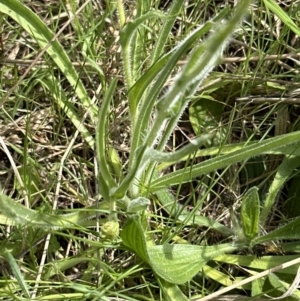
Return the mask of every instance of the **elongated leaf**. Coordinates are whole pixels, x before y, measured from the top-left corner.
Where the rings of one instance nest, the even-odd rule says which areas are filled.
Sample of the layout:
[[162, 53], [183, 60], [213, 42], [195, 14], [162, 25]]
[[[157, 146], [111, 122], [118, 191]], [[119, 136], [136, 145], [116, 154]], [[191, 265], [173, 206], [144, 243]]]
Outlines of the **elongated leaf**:
[[[213, 27], [213, 22], [208, 22], [202, 27], [198, 28], [183, 41], [172, 53], [166, 55], [153, 65], [136, 83], [129, 92], [130, 96], [136, 98], [135, 102], [140, 101], [141, 97], [145, 90], [150, 84], [154, 78], [158, 75], [157, 79], [149, 91], [141, 104], [140, 112], [136, 123], [134, 126], [133, 136], [131, 146], [131, 150], [134, 152], [141, 144], [144, 136], [147, 132], [152, 111], [158, 96], [161, 91], [164, 84], [179, 60], [190, 48], [193, 44]], [[135, 158], [133, 153], [130, 157], [130, 164], [133, 164]]]
[[106, 125], [109, 108], [110, 103], [112, 99], [114, 91], [115, 91], [117, 83], [117, 79], [114, 79], [109, 86], [107, 91], [105, 94], [104, 100], [99, 113], [97, 128], [96, 135], [96, 149], [97, 159], [100, 167], [99, 172], [101, 173], [101, 177], [99, 179], [99, 185], [103, 191], [115, 188], [116, 184], [109, 170], [109, 166], [107, 160], [106, 148], [107, 136], [106, 131], [107, 125]]
[[0, 194], [0, 208], [1, 212], [0, 217], [0, 223], [8, 225], [23, 225], [41, 228], [46, 229], [51, 229], [72, 228], [76, 229], [84, 222], [95, 217], [99, 211], [106, 207], [107, 209], [107, 204], [105, 203], [100, 204], [98, 209], [96, 211], [96, 206], [91, 207], [86, 209], [86, 211], [81, 211], [74, 213], [62, 215], [55, 215], [47, 214], [30, 209], [22, 205], [11, 199], [7, 196], [3, 194]]
[[[152, 193], [166, 187], [190, 181], [193, 178], [201, 175], [230, 165], [237, 162], [245, 160], [251, 157], [256, 156], [260, 154], [280, 147], [284, 144], [287, 149], [289, 145], [293, 148], [292, 144], [299, 141], [300, 137], [300, 131], [291, 133], [272, 138], [246, 146], [239, 150], [228, 154], [219, 156], [215, 158], [210, 159], [202, 163], [197, 164], [193, 166], [193, 169], [177, 170], [177, 171], [161, 177], [153, 181], [150, 185], [149, 189]], [[299, 144], [296, 145], [299, 147]]]
[[292, 221], [285, 225], [265, 235], [255, 238], [251, 241], [255, 244], [258, 244], [274, 240], [291, 239], [300, 239], [300, 216]]
[[160, 162], [164, 162], [162, 161], [169, 162], [180, 161], [188, 154], [190, 155], [195, 151], [202, 145], [213, 137], [213, 134], [208, 134], [200, 136], [194, 139], [187, 145], [183, 147], [179, 150], [172, 153], [168, 153], [162, 152], [152, 149], [148, 150], [146, 154], [146, 155], [151, 161]]
[[5, 255], [10, 266], [11, 270], [13, 274], [23, 291], [27, 298], [30, 298], [30, 294], [28, 286], [24, 279], [24, 278], [17, 263], [15, 259], [12, 255], [10, 251], [11, 250], [6, 250]]
[[[194, 156], [196, 158], [210, 156], [221, 155], [232, 153], [241, 149], [244, 149], [245, 145], [245, 141], [241, 143], [232, 144], [228, 145], [224, 145], [221, 150], [220, 147], [211, 147], [206, 149], [202, 149], [198, 151]], [[291, 144], [278, 147], [272, 149], [268, 149], [262, 152], [262, 154], [282, 155], [295, 156], [300, 156], [300, 142], [296, 141]], [[159, 165], [156, 169], [158, 171], [165, 169], [171, 165], [178, 162], [166, 162]], [[255, 145], [260, 141], [249, 141], [246, 146]], [[188, 160], [190, 156], [185, 156], [187, 157], [182, 158], [183, 161]]]
[[274, 179], [270, 187], [265, 201], [262, 208], [261, 216], [260, 221], [262, 225], [264, 225], [275, 201], [278, 193], [287, 179], [289, 178], [291, 174], [300, 164], [300, 157], [298, 156], [296, 157], [286, 157], [280, 165], [277, 171]]
[[283, 23], [293, 31], [296, 35], [300, 36], [300, 32], [299, 28], [293, 21], [290, 17], [275, 1], [271, 0], [263, 0], [263, 1], [267, 8], [269, 8]]
[[[267, 270], [285, 263], [293, 260], [299, 257], [299, 255], [274, 256], [264, 256], [258, 259], [257, 256], [233, 255], [235, 254], [224, 254], [226, 255], [221, 255], [214, 258], [216, 262], [224, 263], [248, 267], [250, 269], [263, 270]], [[298, 265], [294, 265], [277, 271], [277, 273], [288, 274], [292, 275], [296, 274], [298, 269]]]
[[[141, 24], [150, 18], [166, 18], [165, 15], [158, 11], [151, 11], [147, 13], [128, 23], [124, 28], [121, 33], [120, 38], [120, 43], [122, 47], [122, 53], [124, 69], [125, 78], [128, 88], [131, 88], [135, 82], [133, 80], [135, 75], [133, 73], [132, 62], [133, 60], [131, 50], [131, 45], [133, 37], [139, 26]], [[138, 104], [137, 99], [129, 99], [129, 105], [130, 111], [132, 118], [135, 118], [136, 113], [137, 105]]]
[[258, 235], [259, 227], [260, 204], [259, 196], [258, 193], [258, 189], [257, 187], [253, 187], [247, 191], [244, 197], [243, 197], [241, 209], [241, 218], [244, 235], [249, 239], [251, 240], [252, 239]]

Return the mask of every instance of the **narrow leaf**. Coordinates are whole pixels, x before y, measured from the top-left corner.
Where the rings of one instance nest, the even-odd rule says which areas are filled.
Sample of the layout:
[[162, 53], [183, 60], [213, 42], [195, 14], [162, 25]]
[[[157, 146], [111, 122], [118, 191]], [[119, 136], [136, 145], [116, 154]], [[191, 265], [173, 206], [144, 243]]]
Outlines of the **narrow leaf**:
[[[300, 137], [300, 132], [297, 131], [292, 133], [286, 134], [272, 138], [266, 139], [266, 140], [245, 146], [241, 149], [228, 154], [219, 156], [193, 166], [193, 169], [183, 170], [177, 170], [177, 171], [161, 177], [153, 181], [150, 185], [150, 191], [153, 192], [169, 186], [187, 182], [193, 178], [201, 175], [230, 165], [234, 163], [239, 162], [258, 155], [265, 152], [275, 149], [283, 145], [287, 148], [294, 143], [299, 141]], [[299, 144], [296, 145], [299, 147]]]
[[27, 298], [30, 298], [30, 293], [27, 284], [24, 279], [24, 278], [16, 261], [9, 250], [6, 250], [5, 255], [6, 258], [10, 266], [11, 270], [13, 274], [23, 291]]
[[298, 156], [296, 157], [286, 157], [280, 165], [277, 171], [274, 179], [270, 187], [265, 201], [264, 202], [261, 213], [260, 221], [262, 225], [264, 225], [270, 212], [273, 205], [276, 200], [276, 197], [278, 193], [282, 188], [285, 181], [289, 178], [291, 174], [300, 164], [300, 157]]
[[243, 197], [241, 209], [241, 218], [244, 235], [249, 239], [251, 240], [252, 239], [258, 235], [259, 227], [260, 202], [258, 193], [258, 189], [257, 187], [253, 187], [247, 191], [244, 197]]
[[253, 239], [252, 243], [254, 244], [258, 244], [274, 240], [291, 239], [300, 239], [300, 216], [292, 221], [285, 225], [267, 234]]

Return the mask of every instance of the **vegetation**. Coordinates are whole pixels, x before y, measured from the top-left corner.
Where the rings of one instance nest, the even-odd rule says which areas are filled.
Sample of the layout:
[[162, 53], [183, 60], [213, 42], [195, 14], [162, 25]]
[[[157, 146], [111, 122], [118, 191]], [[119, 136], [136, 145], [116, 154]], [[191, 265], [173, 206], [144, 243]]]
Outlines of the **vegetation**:
[[1, 235], [0, 240], [0, 295], [3, 300], [207, 300], [226, 293], [226, 300], [278, 297], [299, 301], [300, 210], [297, 203], [300, 157], [300, 143], [298, 97], [299, 20], [297, 3], [267, 0], [257, 1], [241, 0], [235, 5], [226, 1], [175, 0], [171, 1], [62, 1], [38, 2], [11, 0], [0, 0], [2, 35], [0, 154], [0, 212]]

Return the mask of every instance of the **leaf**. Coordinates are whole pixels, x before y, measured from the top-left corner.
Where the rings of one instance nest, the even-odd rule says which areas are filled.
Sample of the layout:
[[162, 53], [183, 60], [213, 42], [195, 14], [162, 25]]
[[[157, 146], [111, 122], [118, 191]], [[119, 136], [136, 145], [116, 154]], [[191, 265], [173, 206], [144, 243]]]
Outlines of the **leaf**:
[[[106, 151], [107, 143], [106, 125], [109, 107], [111, 101], [117, 85], [117, 79], [114, 79], [110, 84], [105, 94], [103, 102], [101, 108], [99, 112], [98, 121], [96, 132], [96, 154], [99, 166], [102, 166], [99, 170], [101, 177], [99, 177], [99, 185], [103, 191], [107, 191], [107, 190], [115, 188], [116, 184], [109, 170], [109, 165], [107, 161]], [[105, 194], [104, 197], [108, 197]]]
[[84, 210], [69, 214], [61, 215], [56, 215], [48, 214], [27, 208], [13, 200], [7, 196], [0, 193], [0, 209], [2, 214], [0, 214], [0, 223], [8, 225], [14, 225], [18, 224], [46, 229], [56, 229], [67, 228], [76, 229], [81, 226], [79, 225], [87, 220], [95, 217], [100, 210], [107, 207], [107, 203], [102, 203], [97, 206], [93, 206]]
[[187, 169], [185, 170], [181, 169], [163, 176], [151, 182], [149, 190], [150, 192], [154, 192], [169, 186], [187, 182], [193, 178], [201, 175], [230, 165], [231, 164], [242, 161], [268, 151], [282, 147], [283, 144], [286, 149], [290, 148], [288, 147], [294, 148], [295, 146], [299, 147], [298, 142], [300, 138], [300, 130], [292, 133], [282, 135], [252, 144], [248, 146], [244, 146], [243, 148], [233, 152], [210, 159], [198, 164], [194, 165], [192, 169]]
[[135, 212], [142, 211], [146, 210], [146, 209], [151, 203], [149, 199], [143, 197], [139, 197], [136, 199], [131, 200], [127, 208], [127, 212]]
[[258, 244], [274, 240], [291, 239], [300, 239], [300, 216], [292, 221], [285, 225], [265, 235], [258, 237], [254, 238], [252, 242], [254, 244]]
[[[287, 262], [291, 261], [299, 257], [299, 255], [271, 256], [264, 256], [258, 259], [257, 256], [233, 255], [235, 254], [224, 254], [214, 258], [214, 261], [222, 263], [226, 263], [231, 265], [242, 266], [248, 267], [250, 269], [254, 269], [260, 271], [264, 271], [283, 264]], [[297, 264], [289, 267], [277, 271], [276, 273], [279, 273], [293, 275], [297, 272], [298, 268]]]
[[200, 246], [181, 244], [169, 245], [169, 244], [153, 246], [148, 246], [148, 252], [150, 260], [150, 264], [155, 273], [167, 281], [176, 284], [182, 284], [192, 279], [202, 268], [207, 262], [217, 256], [228, 252], [232, 252], [236, 250], [236, 247], [229, 243], [227, 244], [223, 244], [212, 246]]
[[258, 188], [256, 187], [252, 187], [252, 188], [248, 190], [243, 198], [242, 202], [241, 211], [241, 218], [244, 235], [249, 239], [251, 240], [258, 235], [259, 227], [260, 204], [260, 202], [258, 192]]
[[136, 214], [129, 218], [124, 227], [121, 236], [124, 244], [132, 250], [145, 262], [149, 264], [157, 275], [168, 282], [175, 284], [180, 284], [190, 280], [195, 276], [208, 261], [217, 256], [226, 252], [231, 252], [236, 250], [238, 248], [230, 244], [226, 244], [211, 246], [179, 245], [181, 244], [169, 245], [169, 244], [153, 246], [150, 242], [146, 244], [146, 239], [142, 225], [140, 216]]
[[264, 225], [270, 212], [273, 205], [276, 200], [276, 197], [278, 193], [282, 188], [284, 183], [288, 180], [292, 173], [300, 164], [300, 158], [299, 156], [295, 157], [291, 156], [292, 157], [288, 157], [284, 158], [277, 171], [274, 179], [270, 187], [265, 201], [264, 202], [261, 213], [260, 221], [262, 225]]
[[188, 301], [188, 299], [187, 298], [179, 288], [178, 286], [168, 282], [162, 279], [159, 280], [160, 284], [160, 288], [161, 286], [164, 294], [164, 300], [167, 301]]
[[151, 161], [160, 162], [177, 162], [182, 161], [183, 158], [188, 155], [189, 156], [191, 155], [204, 144], [208, 142], [215, 135], [211, 134], [205, 134], [190, 141], [190, 143], [176, 151], [172, 153], [168, 152], [164, 152], [158, 151], [152, 148], [148, 150], [147, 149], [146, 155]]
[[147, 249], [146, 243], [146, 239], [144, 234], [144, 230], [142, 227], [141, 221], [141, 217], [139, 215], [135, 214], [134, 213], [127, 221], [124, 226], [120, 236], [121, 236], [122, 239], [124, 244], [136, 253], [144, 262], [149, 263], [149, 259]]
[[25, 281], [20, 269], [15, 259], [12, 255], [10, 251], [11, 250], [6, 250], [5, 255], [4, 255], [6, 258], [10, 266], [12, 272], [18, 283], [22, 289], [27, 298], [30, 298], [30, 295], [29, 288], [26, 282]]
[[271, 10], [281, 21], [297, 35], [300, 36], [300, 32], [299, 28], [293, 21], [290, 17], [275, 1], [269, 0], [265, 0], [263, 1], [265, 5], [265, 6]]

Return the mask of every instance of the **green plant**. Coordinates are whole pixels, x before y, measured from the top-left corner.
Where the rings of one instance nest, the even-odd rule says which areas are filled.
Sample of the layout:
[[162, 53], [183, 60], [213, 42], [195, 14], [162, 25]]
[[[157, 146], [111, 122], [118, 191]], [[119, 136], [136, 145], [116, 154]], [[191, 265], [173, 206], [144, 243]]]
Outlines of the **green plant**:
[[[1, 0], [0, 10], [14, 19], [36, 40], [40, 47], [45, 50], [68, 80], [81, 104], [89, 113], [96, 128], [95, 140], [77, 115], [75, 106], [69, 101], [58, 81], [51, 81], [48, 76], [40, 80], [46, 89], [52, 92], [57, 103], [77, 128], [91, 148], [96, 148], [96, 155], [99, 168], [97, 178], [101, 200], [99, 204], [74, 213], [59, 215], [42, 212], [24, 207], [2, 194], [0, 198], [1, 211], [0, 222], [6, 225], [18, 225], [40, 228], [47, 231], [68, 230], [82, 230], [91, 225], [90, 220], [101, 213], [107, 216], [101, 220], [101, 234], [103, 239], [112, 242], [119, 240], [119, 213], [125, 215], [125, 223], [121, 230], [121, 248], [133, 252], [139, 256], [142, 262], [150, 266], [165, 296], [165, 300], [188, 300], [178, 286], [190, 280], [202, 270], [211, 275], [206, 264], [211, 260], [226, 252], [230, 253], [243, 248], [252, 248], [256, 245], [278, 239], [298, 239], [297, 232], [300, 226], [298, 218], [270, 234], [260, 235], [259, 226], [264, 226], [279, 189], [298, 165], [299, 142], [300, 134], [296, 132], [266, 139], [221, 147], [213, 147], [203, 150], [198, 149], [203, 145], [210, 145], [216, 136], [220, 145], [226, 144], [226, 133], [213, 131], [200, 134], [187, 145], [173, 153], [165, 152], [167, 143], [188, 104], [195, 94], [201, 84], [221, 58], [222, 53], [230, 38], [246, 14], [250, 1], [246, 0], [240, 2], [232, 13], [226, 10], [188, 34], [177, 46], [166, 52], [169, 35], [178, 14], [184, 2], [180, 0], [174, 1], [167, 15], [155, 10], [149, 10], [150, 1], [137, 1], [137, 13], [132, 21], [125, 23], [125, 11], [122, 1], [117, 1], [117, 7], [121, 29], [120, 36], [121, 53], [129, 112], [127, 117], [130, 121], [130, 152], [128, 166], [124, 169], [116, 151], [109, 143], [110, 137], [107, 130], [111, 121], [109, 116], [118, 84], [118, 79], [112, 79], [107, 86], [103, 86], [103, 100], [98, 114], [97, 109], [84, 87], [65, 50], [42, 21], [32, 12], [19, 2], [14, 0], [7, 1]], [[191, 182], [195, 178], [263, 154], [282, 154], [287, 156], [280, 166], [261, 211], [259, 196], [255, 187], [246, 192], [241, 207], [241, 224], [235, 223], [233, 230], [214, 220], [199, 214], [188, 212], [169, 191], [169, 187]], [[213, 245], [169, 244], [170, 237], [157, 244], [148, 232], [151, 230], [148, 222], [152, 214], [147, 207], [153, 203], [154, 196], [172, 219], [187, 225], [193, 223], [213, 229], [226, 237], [236, 236], [227, 243]], [[147, 53], [148, 57], [141, 55], [141, 48], [148, 35], [146, 25], [157, 19], [162, 21], [163, 25], [154, 48]], [[208, 160], [162, 175], [159, 170], [175, 163], [203, 157], [212, 156]], [[177, 62], [185, 56], [189, 57], [180, 71], [176, 70]], [[22, 277], [17, 277], [21, 287], [28, 296], [28, 289]], [[162, 93], [165, 85], [170, 77], [174, 77], [166, 93]], [[101, 298], [105, 292], [85, 291], [86, 294], [94, 294]], [[230, 263], [234, 255], [229, 255], [222, 261]], [[6, 254], [10, 251], [6, 247], [2, 254]], [[98, 70], [99, 76], [103, 76], [102, 72]], [[204, 37], [211, 31], [209, 38]], [[15, 263], [10, 257], [10, 262]]]

